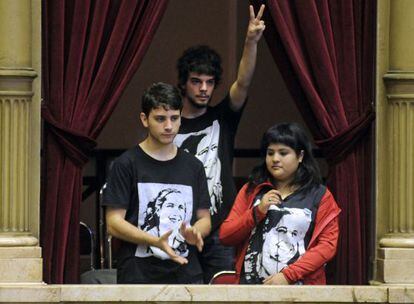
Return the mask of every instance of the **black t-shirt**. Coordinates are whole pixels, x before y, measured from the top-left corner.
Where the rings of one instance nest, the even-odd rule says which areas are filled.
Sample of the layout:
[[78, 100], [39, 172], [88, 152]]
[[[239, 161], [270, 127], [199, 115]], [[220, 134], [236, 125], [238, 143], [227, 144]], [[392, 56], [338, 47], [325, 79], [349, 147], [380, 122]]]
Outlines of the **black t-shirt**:
[[230, 108], [230, 99], [228, 94], [225, 99], [217, 105], [213, 107], [208, 107], [207, 112], [199, 117], [189, 119], [182, 117], [180, 130], [174, 141], [178, 146], [194, 155], [203, 163], [206, 173], [211, 202], [212, 227], [212, 231], [218, 228], [227, 216], [230, 211], [237, 193], [232, 174], [233, 153], [234, 147], [234, 141], [238, 125], [244, 108], [236, 112]]
[[119, 250], [118, 263], [118, 283], [171, 283], [171, 277], [193, 278], [201, 276], [202, 272], [193, 246], [188, 245], [178, 231], [182, 221], [191, 226], [197, 220], [196, 211], [200, 209], [210, 209], [210, 204], [205, 174], [202, 164], [193, 156], [179, 149], [176, 156], [172, 159], [167, 161], [158, 161], [147, 154], [137, 145], [124, 153], [113, 162], [103, 194], [103, 205], [127, 210], [125, 218], [128, 222], [153, 235], [160, 236], [172, 229], [173, 231], [169, 238], [169, 245], [180, 255], [186, 257], [190, 262], [186, 265], [182, 266], [170, 260], [166, 253], [157, 248], [123, 242]]

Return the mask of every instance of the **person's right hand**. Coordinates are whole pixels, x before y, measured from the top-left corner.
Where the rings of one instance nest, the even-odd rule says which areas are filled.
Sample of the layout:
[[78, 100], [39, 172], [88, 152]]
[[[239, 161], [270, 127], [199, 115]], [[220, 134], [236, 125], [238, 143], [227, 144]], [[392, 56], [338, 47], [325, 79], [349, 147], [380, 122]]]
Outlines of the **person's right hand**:
[[263, 32], [265, 29], [265, 25], [263, 20], [261, 19], [265, 8], [265, 4], [262, 4], [256, 16], [252, 5], [249, 6], [249, 9], [250, 15], [247, 33], [246, 38], [249, 41], [253, 41], [256, 43], [259, 41], [262, 36]]
[[187, 264], [188, 262], [187, 258], [182, 257], [175, 253], [175, 252], [170, 246], [168, 243], [168, 239], [172, 232], [172, 230], [170, 230], [158, 238], [157, 242], [156, 242], [155, 246], [167, 253], [171, 259], [172, 260], [177, 263], [181, 265]]
[[280, 192], [274, 189], [273, 189], [264, 194], [263, 196], [260, 203], [257, 207], [261, 213], [266, 214], [268, 210], [271, 205], [278, 205], [280, 204], [282, 200], [281, 197]]

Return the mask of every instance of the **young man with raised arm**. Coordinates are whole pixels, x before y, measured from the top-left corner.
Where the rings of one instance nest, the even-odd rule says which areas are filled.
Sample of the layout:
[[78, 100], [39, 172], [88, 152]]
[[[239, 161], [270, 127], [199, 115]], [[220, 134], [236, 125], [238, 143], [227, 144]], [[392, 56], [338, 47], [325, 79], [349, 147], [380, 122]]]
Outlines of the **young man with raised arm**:
[[182, 113], [182, 122], [179, 133], [174, 140], [176, 144], [196, 156], [203, 163], [206, 173], [211, 204], [212, 226], [212, 233], [205, 241], [203, 252], [199, 255], [204, 273], [204, 282], [208, 283], [214, 274], [220, 271], [233, 269], [233, 248], [223, 246], [219, 243], [218, 228], [227, 216], [237, 194], [232, 174], [234, 139], [247, 97], [248, 90], [255, 70], [257, 51], [257, 44], [260, 39], [265, 28], [264, 23], [261, 19], [264, 9], [263, 4], [256, 16], [253, 7], [250, 6], [250, 18], [242, 56], [238, 70], [237, 78], [231, 86], [228, 94], [219, 104], [213, 107], [209, 106], [214, 90], [220, 82], [222, 74], [221, 60], [217, 52], [207, 46], [198, 46], [187, 49], [177, 61], [178, 79], [178, 84], [184, 99], [184, 105]]

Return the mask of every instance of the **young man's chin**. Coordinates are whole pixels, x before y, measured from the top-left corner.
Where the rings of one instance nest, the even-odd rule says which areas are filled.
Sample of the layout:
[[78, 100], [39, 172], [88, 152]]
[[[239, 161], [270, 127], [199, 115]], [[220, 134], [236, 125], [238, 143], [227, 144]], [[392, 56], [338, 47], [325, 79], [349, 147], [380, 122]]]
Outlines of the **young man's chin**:
[[197, 101], [191, 98], [188, 98], [189, 101], [192, 106], [199, 109], [204, 109], [204, 108], [208, 107], [210, 100], [211, 99], [204, 101]]
[[176, 135], [173, 135], [169, 136], [161, 136], [163, 137], [159, 138], [159, 142], [160, 142], [167, 145], [168, 144], [169, 144], [173, 143], [175, 136]]

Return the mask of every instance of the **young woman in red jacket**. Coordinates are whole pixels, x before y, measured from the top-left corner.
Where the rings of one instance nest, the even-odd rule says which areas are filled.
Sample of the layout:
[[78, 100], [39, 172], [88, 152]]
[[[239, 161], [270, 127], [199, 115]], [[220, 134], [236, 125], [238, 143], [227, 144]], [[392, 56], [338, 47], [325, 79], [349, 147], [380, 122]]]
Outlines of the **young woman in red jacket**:
[[263, 136], [261, 150], [265, 158], [262, 164], [253, 169], [248, 181], [239, 192], [231, 211], [220, 230], [220, 241], [225, 245], [235, 246], [237, 250], [236, 257], [236, 271], [240, 284], [326, 284], [324, 266], [335, 255], [339, 231], [338, 222], [339, 209], [330, 191], [322, 184], [318, 166], [313, 156], [310, 142], [303, 130], [295, 123], [283, 123], [271, 127]]

